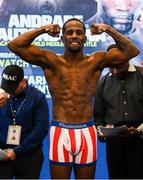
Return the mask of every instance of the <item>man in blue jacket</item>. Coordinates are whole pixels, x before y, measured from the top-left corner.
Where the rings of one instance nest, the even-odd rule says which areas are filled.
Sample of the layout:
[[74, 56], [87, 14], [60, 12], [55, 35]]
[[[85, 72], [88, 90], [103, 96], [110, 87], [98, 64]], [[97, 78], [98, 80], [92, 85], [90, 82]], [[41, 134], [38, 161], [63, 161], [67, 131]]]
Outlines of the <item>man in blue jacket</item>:
[[40, 173], [43, 161], [42, 143], [44, 139], [48, 132], [48, 127], [49, 123], [48, 121], [49, 113], [48, 104], [44, 94], [40, 91], [33, 87], [28, 84], [26, 79], [24, 79], [24, 73], [22, 68], [15, 65], [11, 65], [6, 67], [2, 73], [2, 77], [1, 88], [5, 90], [8, 94], [9, 92], [10, 96], [8, 99], [5, 93], [0, 93], [0, 147], [3, 151], [0, 152], [0, 179], [11, 179], [15, 177], [17, 179], [35, 179], [39, 178]]

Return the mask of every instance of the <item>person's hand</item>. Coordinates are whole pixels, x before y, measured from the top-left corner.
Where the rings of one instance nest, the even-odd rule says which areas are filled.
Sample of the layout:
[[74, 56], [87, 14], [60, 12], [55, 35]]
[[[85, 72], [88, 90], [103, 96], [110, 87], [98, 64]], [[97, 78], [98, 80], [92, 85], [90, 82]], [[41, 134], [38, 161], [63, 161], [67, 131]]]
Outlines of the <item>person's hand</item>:
[[16, 155], [14, 151], [12, 149], [8, 148], [8, 149], [3, 150], [5, 154], [2, 160], [2, 161], [15, 160], [16, 159]]
[[92, 24], [90, 28], [91, 34], [92, 35], [97, 35], [102, 33], [106, 31], [107, 27], [107, 25], [105, 24], [98, 24], [94, 23], [96, 24]]
[[139, 136], [139, 130], [138, 132], [137, 128], [131, 127], [126, 130], [128, 131], [125, 131], [119, 136], [124, 137], [130, 138]]
[[46, 26], [45, 27], [45, 32], [46, 32], [51, 36], [55, 37], [59, 37], [61, 27], [60, 29], [60, 26], [57, 24], [51, 24]]
[[97, 128], [97, 132], [98, 138], [101, 142], [106, 142], [106, 138], [100, 130], [100, 127], [102, 126], [98, 126]]
[[16, 159], [16, 155], [14, 151], [12, 150], [14, 149], [8, 149], [6, 150], [7, 156], [7, 160], [15, 160]]
[[1, 93], [0, 94], [0, 107], [3, 107], [6, 103], [8, 99], [8, 97], [7, 93], [3, 92]]

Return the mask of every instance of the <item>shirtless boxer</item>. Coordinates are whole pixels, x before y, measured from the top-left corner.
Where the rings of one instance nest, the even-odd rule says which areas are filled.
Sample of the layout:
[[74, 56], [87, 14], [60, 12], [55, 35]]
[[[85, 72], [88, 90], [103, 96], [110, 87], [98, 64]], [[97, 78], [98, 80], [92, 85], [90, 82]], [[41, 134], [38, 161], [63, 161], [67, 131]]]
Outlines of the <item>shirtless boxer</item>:
[[93, 102], [96, 86], [104, 67], [108, 67], [125, 62], [134, 57], [139, 53], [139, 51], [132, 42], [120, 33], [108, 25], [104, 24], [91, 24], [91, 32], [93, 36], [104, 32], [109, 34], [115, 41], [118, 47], [110, 50], [107, 52], [95, 52], [88, 56], [84, 55], [83, 48], [86, 41], [85, 28], [84, 24], [79, 19], [72, 18], [65, 22], [63, 26], [61, 39], [64, 45], [64, 55], [59, 55], [49, 50], [42, 49], [32, 44], [35, 38], [44, 33], [48, 33], [49, 36], [57, 37], [60, 32], [60, 28], [58, 24], [50, 24], [24, 33], [13, 40], [8, 45], [9, 49], [27, 62], [41, 67], [47, 81], [50, 93], [51, 93], [53, 106], [53, 119], [50, 132], [50, 154], [49, 152], [51, 178], [56, 179], [63, 179], [70, 178], [72, 167], [74, 168], [75, 178], [82, 179], [93, 179], [95, 174], [96, 160], [97, 156], [96, 151], [97, 148], [96, 143], [97, 138], [94, 124], [92, 120], [93, 110]]

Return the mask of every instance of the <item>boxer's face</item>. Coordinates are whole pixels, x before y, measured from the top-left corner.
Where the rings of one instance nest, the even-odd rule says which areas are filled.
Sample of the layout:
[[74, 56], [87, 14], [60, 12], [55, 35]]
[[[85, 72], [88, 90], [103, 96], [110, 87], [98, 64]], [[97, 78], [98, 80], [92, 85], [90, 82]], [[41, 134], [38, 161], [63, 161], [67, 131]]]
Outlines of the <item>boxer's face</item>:
[[67, 23], [65, 27], [64, 34], [63, 32], [62, 40], [66, 48], [73, 51], [78, 51], [82, 49], [86, 40], [86, 38], [84, 30], [82, 23], [81, 23], [77, 21], [71, 21]]
[[101, 4], [103, 8], [103, 10], [105, 14], [105, 22], [111, 25], [116, 29], [121, 32], [126, 33], [131, 30], [133, 23], [134, 18], [134, 14], [136, 10], [139, 6], [141, 4], [142, 0], [101, 0]]
[[57, 6], [56, 8], [56, 4], [54, 0], [37, 0], [37, 7], [40, 13], [43, 14], [54, 14], [56, 10]]

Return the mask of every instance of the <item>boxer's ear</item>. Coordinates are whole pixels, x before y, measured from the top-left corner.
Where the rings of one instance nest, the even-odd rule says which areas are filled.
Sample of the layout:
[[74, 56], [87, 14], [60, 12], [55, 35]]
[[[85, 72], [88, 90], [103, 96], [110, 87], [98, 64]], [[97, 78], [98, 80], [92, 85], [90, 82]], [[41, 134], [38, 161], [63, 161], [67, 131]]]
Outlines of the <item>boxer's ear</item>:
[[61, 38], [62, 43], [64, 43], [64, 39], [62, 35]]

